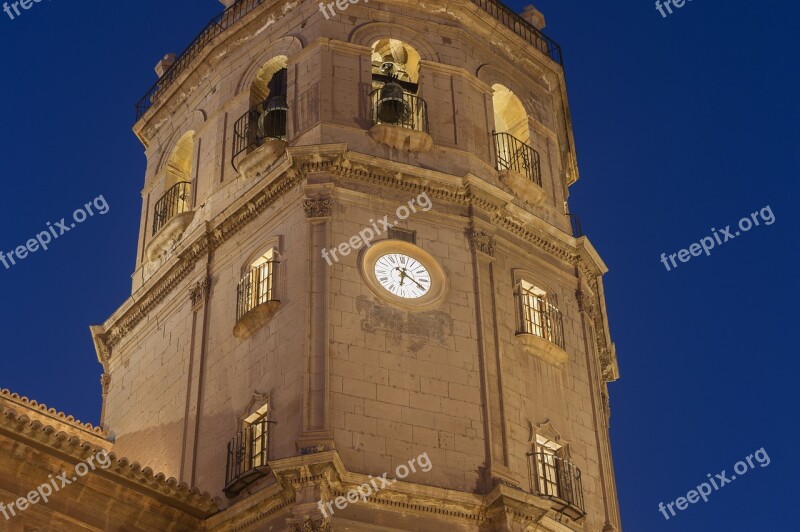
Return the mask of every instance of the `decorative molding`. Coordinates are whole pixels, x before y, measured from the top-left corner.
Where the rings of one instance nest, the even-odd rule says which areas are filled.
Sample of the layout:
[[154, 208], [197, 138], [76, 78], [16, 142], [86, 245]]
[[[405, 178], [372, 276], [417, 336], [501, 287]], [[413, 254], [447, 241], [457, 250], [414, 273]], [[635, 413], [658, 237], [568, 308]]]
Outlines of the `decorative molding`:
[[472, 229], [469, 234], [469, 240], [474, 250], [482, 253], [491, 257], [494, 257], [496, 245], [496, 239], [494, 239], [492, 235], [483, 231]]
[[[459, 184], [437, 181], [424, 169], [414, 175], [407, 171], [401, 175], [390, 169], [366, 162], [351, 160], [345, 147], [334, 152], [304, 151], [292, 152], [292, 166], [286, 170], [275, 180], [265, 179], [265, 189], [254, 195], [227, 218], [191, 243], [187, 243], [176, 264], [121, 316], [110, 323], [107, 332], [95, 334], [98, 350], [107, 362], [110, 358], [114, 347], [139, 324], [148, 313], [163, 300], [194, 270], [197, 259], [220, 246], [312, 173], [329, 173], [335, 176], [374, 184], [416, 194], [424, 192], [434, 201], [480, 209], [486, 212], [494, 225], [511, 233], [560, 261], [576, 268], [589, 281], [590, 289], [596, 293], [596, 269], [575, 249], [515, 215], [507, 203], [467, 184]], [[614, 375], [612, 349], [601, 325], [604, 319], [595, 304], [595, 325], [598, 349], [602, 361], [604, 378], [612, 380]], [[322, 218], [332, 216], [333, 200], [329, 195], [303, 199], [303, 207], [308, 218]], [[496, 248], [496, 239], [483, 232], [473, 230], [469, 237], [474, 249], [492, 257]], [[353, 154], [354, 158], [361, 158], [360, 154]]]
[[272, 182], [262, 191], [217, 226], [208, 230], [193, 242], [179, 255], [178, 262], [140, 299], [125, 313], [115, 321], [108, 332], [101, 335], [99, 339], [106, 348], [104, 355], [108, 361], [116, 345], [135, 328], [138, 324], [153, 308], [164, 300], [194, 269], [199, 258], [219, 247], [283, 196], [304, 178], [298, 171], [290, 169], [283, 176]]
[[287, 524], [289, 532], [333, 532], [333, 525], [329, 517], [327, 519], [320, 515], [312, 518], [309, 514], [301, 518], [287, 518]]
[[610, 407], [610, 400], [609, 395], [606, 391], [601, 392], [601, 396], [603, 411], [605, 416], [606, 426], [609, 427], [610, 425], [610, 414], [611, 416]]
[[303, 200], [303, 208], [305, 211], [307, 218], [326, 218], [332, 215], [333, 200], [329, 195], [325, 197], [317, 197]]
[[592, 318], [594, 318], [596, 308], [594, 295], [579, 289], [576, 293], [576, 300], [580, 311], [584, 312]]
[[[43, 448], [45, 452], [53, 456], [65, 455], [76, 461], [83, 461], [105, 448], [111, 462], [109, 468], [104, 468], [105, 474], [111, 476], [114, 482], [120, 483], [123, 479], [137, 491], [159, 500], [168, 498], [171, 504], [181, 504], [187, 513], [196, 517], [205, 518], [217, 512], [220, 505], [220, 500], [176, 480], [161, 473], [155, 473], [151, 468], [142, 466], [123, 457], [118, 457], [112, 452], [108, 452], [112, 444], [104, 438], [101, 445], [72, 431], [68, 433], [12, 410], [7, 409], [0, 402], [0, 428], [12, 433], [11, 438], [26, 445]], [[80, 429], [93, 431], [97, 436], [103, 436], [101, 429], [92, 427], [88, 424], [81, 426], [73, 420], [71, 415], [64, 420]], [[20, 399], [17, 394], [10, 394], [11, 398], [28, 402], [32, 406], [36, 406], [36, 401], [29, 401], [25, 398]], [[1, 395], [7, 395], [7, 390], [3, 390]], [[45, 409], [44, 405], [39, 405], [40, 409]]]
[[194, 309], [206, 302], [209, 295], [212, 282], [211, 277], [207, 277], [197, 282], [190, 288], [190, 298]]
[[103, 374], [102, 374], [100, 379], [101, 381], [102, 395], [107, 395], [108, 394], [111, 382], [111, 375], [105, 373]]

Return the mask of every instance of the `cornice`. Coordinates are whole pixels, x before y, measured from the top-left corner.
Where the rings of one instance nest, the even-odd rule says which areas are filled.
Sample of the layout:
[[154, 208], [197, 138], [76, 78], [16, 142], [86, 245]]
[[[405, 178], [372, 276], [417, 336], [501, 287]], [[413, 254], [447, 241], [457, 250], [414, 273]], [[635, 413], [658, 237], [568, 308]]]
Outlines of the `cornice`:
[[107, 439], [107, 433], [100, 427], [96, 427], [89, 423], [83, 423], [72, 416], [56, 410], [36, 401], [12, 392], [7, 389], [0, 389], [0, 411], [18, 411], [28, 419], [46, 424], [51, 424], [56, 429], [69, 432], [74, 435], [79, 435], [97, 445], [106, 444], [110, 449], [110, 443]]
[[[110, 478], [114, 482], [125, 485], [136, 491], [182, 510], [198, 518], [205, 518], [217, 511], [219, 500], [184, 483], [180, 483], [173, 477], [168, 478], [162, 473], [155, 473], [149, 468], [109, 452], [112, 446], [100, 429], [91, 427], [97, 436], [103, 434], [103, 438], [99, 439], [92, 434], [88, 434], [86, 429], [92, 425], [75, 426], [75, 430], [65, 431], [12, 409], [4, 401], [0, 403], [0, 434], [10, 437], [14, 441], [42, 449], [57, 458], [69, 461], [81, 462], [102, 450], [107, 451], [112, 464], [108, 468], [95, 470], [96, 474]], [[23, 406], [23, 400], [32, 406], [36, 402], [17, 397], [13, 399]], [[16, 396], [3, 389], [3, 396]], [[65, 421], [76, 423], [69, 420], [72, 416], [66, 416]]]
[[[351, 179], [416, 194], [424, 192], [435, 202], [468, 207], [484, 212], [488, 223], [518, 237], [566, 265], [575, 267], [586, 279], [596, 296], [598, 289], [596, 278], [605, 274], [606, 268], [586, 238], [577, 239], [553, 227], [530, 212], [512, 203], [514, 197], [493, 184], [470, 174], [460, 177], [346, 150], [346, 144], [289, 147], [285, 161], [274, 168], [273, 175], [263, 178], [265, 185], [260, 189], [252, 189], [216, 226], [208, 222], [205, 229], [194, 241], [180, 245], [174, 262], [164, 275], [145, 290], [141, 297], [133, 301], [109, 319], [104, 327], [93, 327], [93, 333], [99, 356], [104, 364], [109, 361], [114, 348], [154, 307], [160, 303], [195, 270], [196, 263], [208, 253], [215, 250], [311, 174], [328, 173], [335, 177]], [[614, 375], [613, 346], [607, 338], [607, 327], [597, 327], [598, 351], [604, 363], [604, 375]], [[304, 206], [311, 215], [325, 215], [327, 208], [324, 204], [311, 203]], [[479, 244], [488, 251], [487, 241]], [[599, 320], [605, 320], [604, 313], [600, 313]]]

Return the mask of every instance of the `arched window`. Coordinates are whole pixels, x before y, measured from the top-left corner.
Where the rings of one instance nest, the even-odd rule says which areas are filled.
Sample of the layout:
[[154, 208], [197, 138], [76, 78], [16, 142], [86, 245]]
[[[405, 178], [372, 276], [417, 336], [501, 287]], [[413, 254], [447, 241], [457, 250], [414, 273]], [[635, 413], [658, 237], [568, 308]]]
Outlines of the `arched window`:
[[501, 84], [493, 84], [493, 102], [495, 130], [493, 134], [495, 142], [497, 169], [501, 171], [513, 171], [523, 175], [528, 179], [541, 187], [541, 179], [540, 156], [530, 145], [530, 133], [528, 125], [528, 116], [520, 99], [509, 89]]
[[251, 152], [270, 141], [280, 141], [284, 143], [287, 139], [288, 113], [288, 104], [287, 100], [288, 90], [287, 82], [288, 76], [287, 63], [289, 59], [285, 56], [277, 56], [267, 61], [258, 71], [249, 89], [249, 110], [234, 124], [234, 137], [232, 163], [236, 170], [239, 158]]
[[387, 124], [424, 132], [428, 132], [427, 112], [424, 100], [418, 96], [421, 58], [418, 52], [411, 46], [397, 39], [383, 38], [372, 44], [372, 89], [373, 124]]
[[172, 219], [178, 215], [191, 210], [191, 185], [192, 163], [194, 148], [194, 131], [189, 131], [183, 135], [174, 148], [166, 164], [165, 170], [164, 193], [156, 203], [154, 210], [153, 231], [154, 235]]

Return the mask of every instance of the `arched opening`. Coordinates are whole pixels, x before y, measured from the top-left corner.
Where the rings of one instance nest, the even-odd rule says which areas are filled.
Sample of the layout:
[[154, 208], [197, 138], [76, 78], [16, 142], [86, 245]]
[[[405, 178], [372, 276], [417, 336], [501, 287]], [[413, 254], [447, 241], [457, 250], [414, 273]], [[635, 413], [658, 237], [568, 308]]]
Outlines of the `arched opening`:
[[[249, 110], [234, 124], [234, 137], [232, 163], [236, 170], [238, 157], [247, 154], [271, 140], [285, 143], [287, 139], [288, 104], [287, 100], [288, 88], [288, 58], [284, 56], [276, 56], [265, 63], [257, 72], [249, 90]], [[276, 152], [281, 150], [276, 147]]]
[[495, 142], [497, 170], [502, 171], [512, 171], [541, 187], [540, 156], [530, 145], [530, 131], [528, 125], [528, 117], [522, 102], [512, 91], [502, 84], [493, 84], [493, 103], [495, 130], [493, 134]]
[[501, 84], [495, 84], [492, 86], [493, 92], [493, 104], [494, 112], [495, 130], [500, 133], [508, 133], [524, 143], [528, 143], [530, 139], [530, 135], [528, 127], [528, 117], [524, 107], [520, 99], [509, 89]]
[[397, 39], [384, 38], [374, 42], [372, 46], [372, 85], [373, 123], [393, 125], [415, 130], [427, 132], [427, 116], [425, 102], [418, 96], [420, 72], [420, 55], [413, 47]]
[[385, 38], [372, 43], [372, 67], [373, 75], [395, 75], [396, 79], [416, 85], [419, 81], [420, 63], [420, 55], [413, 47], [399, 40], [390, 38]]
[[188, 131], [179, 140], [167, 161], [165, 169], [164, 193], [156, 203], [154, 209], [153, 236], [171, 220], [181, 214], [191, 211], [191, 196], [192, 162], [194, 151], [194, 131]]
[[191, 181], [193, 148], [194, 146], [194, 131], [187, 131], [180, 139], [173, 150], [166, 164], [166, 179], [165, 188], [167, 189], [179, 182]]

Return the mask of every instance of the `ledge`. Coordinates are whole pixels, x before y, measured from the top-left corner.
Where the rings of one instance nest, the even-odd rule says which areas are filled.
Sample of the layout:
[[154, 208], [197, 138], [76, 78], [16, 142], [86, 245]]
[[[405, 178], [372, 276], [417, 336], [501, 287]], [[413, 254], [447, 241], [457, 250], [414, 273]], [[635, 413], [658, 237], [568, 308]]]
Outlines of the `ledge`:
[[369, 129], [369, 134], [375, 141], [399, 150], [413, 152], [427, 152], [432, 148], [433, 144], [432, 137], [427, 133], [403, 127], [385, 124], [378, 124]]
[[529, 353], [543, 360], [548, 363], [556, 366], [565, 364], [568, 360], [568, 355], [566, 351], [555, 344], [545, 339], [533, 334], [527, 333], [517, 333], [516, 338], [517, 342]]
[[538, 206], [542, 204], [546, 195], [544, 189], [532, 181], [523, 174], [513, 170], [501, 170], [498, 175], [501, 181], [507, 186], [521, 199], [534, 206]]
[[243, 157], [242, 157], [237, 166], [237, 169], [242, 176], [246, 178], [258, 177], [266, 172], [270, 167], [286, 150], [287, 142], [280, 139], [266, 139], [263, 144]]
[[147, 245], [145, 251], [146, 256], [149, 261], [157, 259], [171, 242], [177, 241], [192, 221], [195, 215], [195, 211], [191, 210], [174, 216], [155, 234]]
[[246, 313], [242, 317], [236, 324], [233, 330], [233, 334], [238, 338], [246, 338], [269, 322], [279, 307], [280, 301], [273, 300], [258, 305]]

